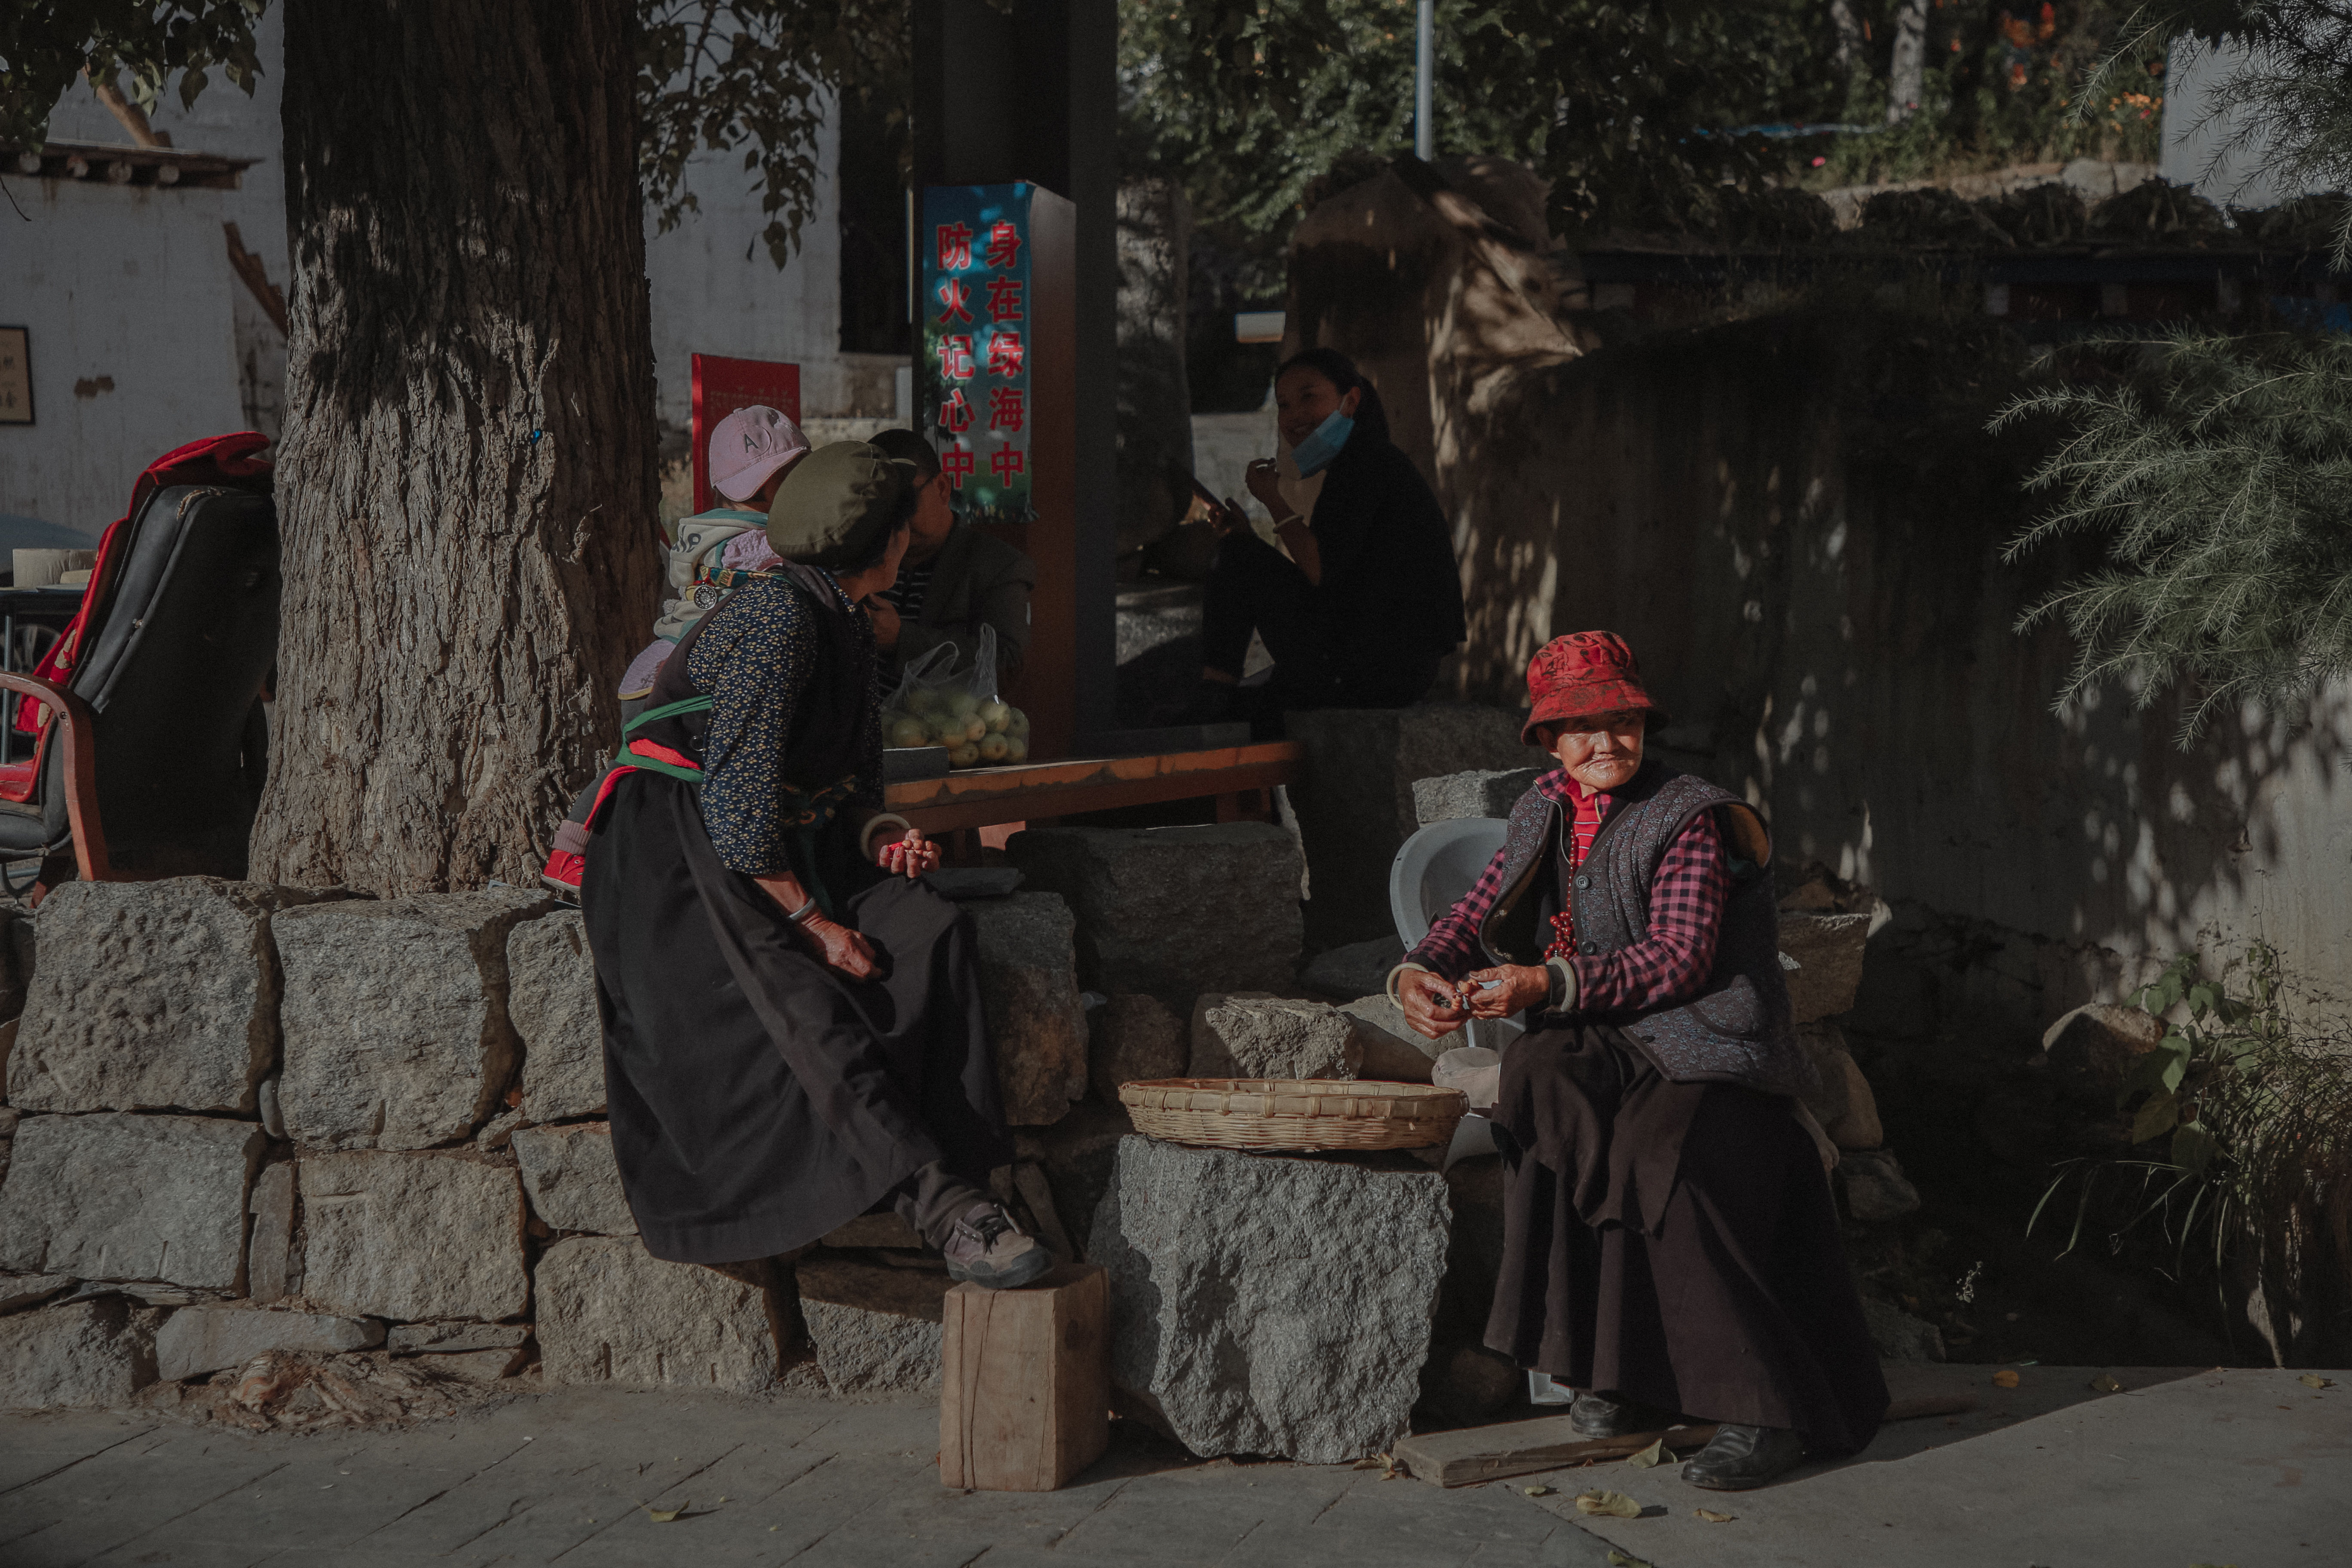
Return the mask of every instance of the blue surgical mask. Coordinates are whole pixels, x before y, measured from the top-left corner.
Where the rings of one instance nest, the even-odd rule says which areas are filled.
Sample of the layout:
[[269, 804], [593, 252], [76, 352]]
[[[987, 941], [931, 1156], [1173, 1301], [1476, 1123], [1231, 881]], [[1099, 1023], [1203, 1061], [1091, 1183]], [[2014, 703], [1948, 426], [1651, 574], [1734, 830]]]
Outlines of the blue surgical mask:
[[1356, 422], [1348, 415], [1336, 411], [1293, 448], [1292, 457], [1301, 477], [1311, 477], [1328, 468], [1347, 444]]

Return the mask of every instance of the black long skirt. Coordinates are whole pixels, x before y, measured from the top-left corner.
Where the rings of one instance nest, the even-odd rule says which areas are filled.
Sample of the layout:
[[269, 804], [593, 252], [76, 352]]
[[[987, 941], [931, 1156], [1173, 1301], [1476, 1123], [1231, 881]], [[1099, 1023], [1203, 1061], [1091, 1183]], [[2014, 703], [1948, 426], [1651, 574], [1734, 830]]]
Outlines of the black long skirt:
[[854, 982], [819, 962], [756, 881], [719, 863], [691, 785], [648, 771], [625, 775], [594, 823], [583, 880], [583, 916], [595, 963], [614, 1153], [646, 1249], [674, 1262], [719, 1263], [766, 1258], [803, 1246], [873, 1206], [916, 1171], [935, 1160], [984, 1190], [987, 1172], [1010, 1158], [977, 982], [972, 929], [961, 910], [919, 883], [860, 869], [838, 844], [826, 858], [841, 919], [870, 939], [884, 971], [876, 981]]
[[1889, 1398], [1838, 1232], [1834, 1205], [1815, 1145], [1783, 1099], [1727, 1083], [1672, 1083], [1613, 1026], [1588, 1023], [1528, 1036], [1506, 1050], [1496, 1118], [1518, 1145], [1506, 1179], [1504, 1257], [1485, 1342], [1560, 1382], [1699, 1418], [1798, 1430], [1817, 1458], [1856, 1453], [1874, 1436]]

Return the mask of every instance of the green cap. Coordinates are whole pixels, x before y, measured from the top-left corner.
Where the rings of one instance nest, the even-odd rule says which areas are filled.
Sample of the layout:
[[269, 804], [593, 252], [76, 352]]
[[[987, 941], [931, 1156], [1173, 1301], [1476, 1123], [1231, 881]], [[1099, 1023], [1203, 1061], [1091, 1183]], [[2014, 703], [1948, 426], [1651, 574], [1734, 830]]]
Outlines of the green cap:
[[842, 441], [820, 447], [792, 467], [770, 508], [767, 534], [772, 550], [787, 560], [828, 568], [853, 566], [871, 553], [876, 543], [899, 519], [917, 481], [913, 464], [893, 458], [867, 442]]

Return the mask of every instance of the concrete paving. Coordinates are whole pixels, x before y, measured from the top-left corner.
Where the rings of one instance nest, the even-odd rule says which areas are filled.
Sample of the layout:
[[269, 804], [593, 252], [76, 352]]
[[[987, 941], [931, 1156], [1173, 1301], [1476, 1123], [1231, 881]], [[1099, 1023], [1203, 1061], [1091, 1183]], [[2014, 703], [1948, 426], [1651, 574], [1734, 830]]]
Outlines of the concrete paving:
[[[935, 1407], [562, 1389], [401, 1432], [253, 1436], [144, 1415], [69, 1413], [0, 1417], [0, 1568], [124, 1564], [384, 1568], [396, 1564], [770, 1564], [1017, 1568], [1158, 1565], [1535, 1568], [1648, 1562], [1659, 1568], [2189, 1568], [2200, 1563], [2263, 1568], [2352, 1561], [2352, 1375], [2315, 1391], [2293, 1373], [2023, 1367], [2015, 1390], [1996, 1388], [1990, 1368], [1936, 1368], [1933, 1379], [1976, 1385], [1978, 1412], [1893, 1426], [1857, 1460], [1808, 1468], [1762, 1492], [1716, 1495], [1620, 1462], [1453, 1490], [1351, 1468], [1195, 1460], [1124, 1423], [1105, 1459], [1056, 1494], [964, 1494], [937, 1484]], [[1572, 1498], [1586, 1489], [1622, 1491], [1646, 1506], [1632, 1521], [1578, 1514]], [[1726, 1524], [1699, 1520], [1698, 1506], [1737, 1516]], [[2091, 1380], [2111, 1374], [2122, 1392], [2095, 1391]]]
[[[1628, 1557], [1664, 1568], [2190, 1568], [2197, 1563], [2252, 1568], [2315, 1568], [2352, 1562], [2352, 1374], [2330, 1373], [2334, 1385], [2315, 1391], [2294, 1371], [2026, 1367], [2013, 1391], [1995, 1386], [1992, 1367], [1936, 1369], [1975, 1386], [1982, 1404], [1972, 1415], [1895, 1424], [1857, 1460], [1804, 1468], [1773, 1488], [1737, 1495], [1698, 1491], [1664, 1467], [1643, 1471], [1621, 1461], [1520, 1479], [1514, 1486], [1554, 1488], [1535, 1505], [1612, 1542]], [[1590, 1489], [1615, 1490], [1646, 1506], [1634, 1520], [1580, 1515], [1574, 1496]], [[1719, 1524], [1697, 1516], [1700, 1507], [1736, 1517]], [[2116, 1393], [2091, 1387], [2102, 1376], [2124, 1385]]]
[[[1052, 1494], [960, 1493], [938, 1484], [935, 1405], [866, 1405], [570, 1389], [395, 1433], [247, 1436], [141, 1416], [67, 1413], [0, 1418], [0, 1563], [11, 1568], [138, 1563], [189, 1568], [391, 1568], [419, 1563], [602, 1565], [779, 1563], [923, 1568], [1090, 1568], [1210, 1563], [1255, 1568], [1327, 1563], [1370, 1568], [1580, 1568], [1606, 1563], [1607, 1544], [1498, 1487], [1449, 1494], [1372, 1469], [1197, 1461], [1121, 1422], [1112, 1452], [1070, 1487]], [[656, 1523], [652, 1510], [681, 1510], [676, 1521]]]

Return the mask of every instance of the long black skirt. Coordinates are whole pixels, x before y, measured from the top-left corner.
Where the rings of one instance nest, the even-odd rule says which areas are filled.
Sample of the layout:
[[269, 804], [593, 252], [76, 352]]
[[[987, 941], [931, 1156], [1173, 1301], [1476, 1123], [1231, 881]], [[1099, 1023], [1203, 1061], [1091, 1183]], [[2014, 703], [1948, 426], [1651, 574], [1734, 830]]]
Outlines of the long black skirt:
[[1874, 1436], [1889, 1399], [1839, 1234], [1833, 1201], [1814, 1142], [1783, 1099], [1727, 1083], [1673, 1083], [1613, 1026], [1587, 1023], [1527, 1036], [1506, 1050], [1496, 1118], [1518, 1146], [1506, 1182], [1504, 1257], [1485, 1342], [1560, 1382], [1706, 1420], [1796, 1429], [1819, 1458], [1855, 1453]]
[[691, 785], [648, 771], [623, 777], [593, 825], [583, 882], [583, 915], [595, 963], [614, 1152], [646, 1249], [674, 1262], [719, 1263], [765, 1258], [803, 1246], [873, 1206], [919, 1168], [935, 1161], [984, 1190], [988, 1170], [1010, 1158], [980, 996], [971, 926], [961, 910], [919, 883], [859, 868], [839, 844], [825, 858], [840, 918], [874, 943], [883, 974], [856, 983], [821, 963], [756, 881], [719, 863]]

